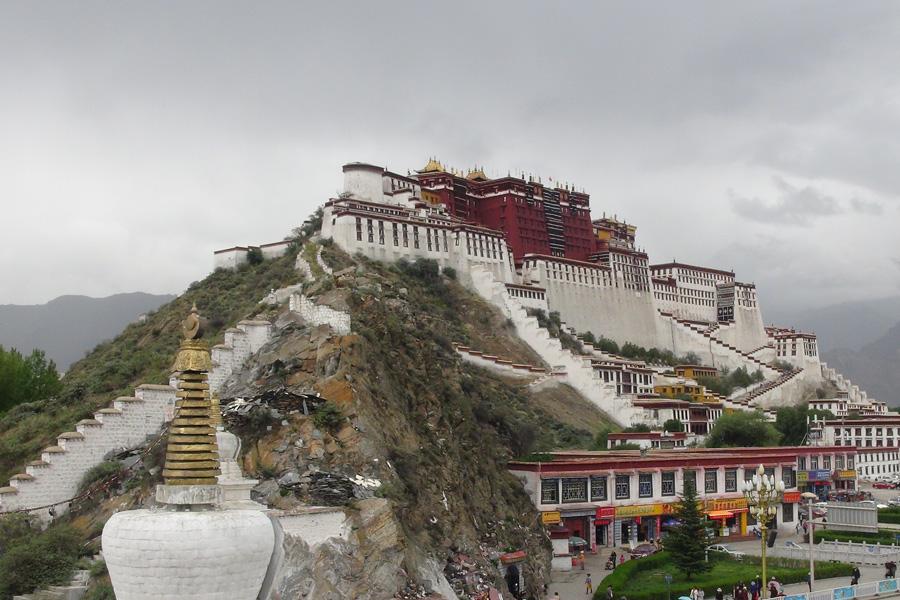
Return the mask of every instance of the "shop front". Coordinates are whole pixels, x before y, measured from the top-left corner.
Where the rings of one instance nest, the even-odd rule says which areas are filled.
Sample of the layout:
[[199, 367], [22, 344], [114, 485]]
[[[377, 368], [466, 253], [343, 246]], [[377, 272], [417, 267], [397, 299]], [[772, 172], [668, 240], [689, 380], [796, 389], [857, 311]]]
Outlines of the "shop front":
[[843, 490], [856, 490], [857, 472], [854, 470], [836, 470], [833, 475], [834, 491]]
[[613, 524], [613, 545], [620, 545], [634, 544], [656, 540], [661, 536], [661, 526], [663, 518], [672, 515], [675, 505], [659, 503], [655, 504], [624, 506], [615, 507], [615, 518]]
[[610, 546], [614, 544], [614, 539], [612, 533], [613, 526], [615, 521], [615, 507], [597, 507], [594, 521], [595, 535], [595, 540], [596, 546]]
[[820, 500], [826, 500], [831, 489], [832, 481], [832, 473], [828, 470], [811, 470], [807, 471], [797, 471], [797, 487], [804, 492], [811, 492], [817, 495]]
[[709, 499], [704, 504], [704, 511], [708, 519], [713, 522], [716, 535], [723, 537], [734, 535], [747, 535], [747, 518], [748, 510], [747, 499], [742, 498], [718, 499]]

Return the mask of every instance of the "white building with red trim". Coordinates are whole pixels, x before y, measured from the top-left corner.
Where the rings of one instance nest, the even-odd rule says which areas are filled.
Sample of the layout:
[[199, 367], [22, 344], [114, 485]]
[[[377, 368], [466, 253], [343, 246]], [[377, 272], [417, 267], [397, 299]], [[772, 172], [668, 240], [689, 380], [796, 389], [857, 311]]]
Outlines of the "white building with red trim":
[[772, 526], [785, 531], [792, 531], [799, 517], [798, 508], [801, 491], [810, 490], [824, 496], [833, 489], [856, 489], [856, 448], [852, 446], [791, 447], [706, 449], [685, 448], [672, 450], [628, 451], [611, 450], [598, 452], [568, 451], [551, 453], [551, 460], [543, 462], [511, 461], [508, 468], [519, 479], [547, 526], [564, 526], [569, 535], [585, 538], [593, 549], [604, 546], [616, 547], [659, 538], [672, 520], [672, 515], [687, 482], [693, 483], [712, 527], [721, 536], [744, 536], [756, 524], [748, 512], [746, 502], [740, 491], [740, 483], [750, 478], [760, 464], [771, 474], [785, 483], [786, 491]]

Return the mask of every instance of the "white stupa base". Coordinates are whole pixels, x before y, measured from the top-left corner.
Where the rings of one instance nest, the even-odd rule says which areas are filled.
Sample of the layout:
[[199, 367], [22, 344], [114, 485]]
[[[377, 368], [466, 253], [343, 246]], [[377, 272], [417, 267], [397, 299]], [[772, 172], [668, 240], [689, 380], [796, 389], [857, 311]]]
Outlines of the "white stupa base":
[[103, 530], [102, 547], [117, 600], [157, 600], [161, 599], [200, 600], [255, 600], [260, 590], [274, 547], [275, 535], [272, 523], [265, 514], [257, 510], [216, 510], [194, 511], [162, 510], [136, 510], [117, 513], [110, 518]]

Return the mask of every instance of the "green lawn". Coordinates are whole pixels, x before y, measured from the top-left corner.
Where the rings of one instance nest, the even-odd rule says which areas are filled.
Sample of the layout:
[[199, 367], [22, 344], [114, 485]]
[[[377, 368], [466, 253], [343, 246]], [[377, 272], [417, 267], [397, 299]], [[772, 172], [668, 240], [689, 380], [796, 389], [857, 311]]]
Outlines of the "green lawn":
[[[688, 594], [692, 586], [700, 586], [705, 590], [707, 597], [714, 597], [716, 588], [720, 587], [729, 594], [734, 584], [740, 581], [748, 582], [760, 573], [760, 558], [748, 556], [741, 561], [710, 553], [710, 561], [714, 564], [712, 569], [689, 579], [674, 567], [667, 552], [662, 552], [650, 557], [629, 561], [604, 578], [596, 588], [595, 599], [602, 600], [605, 596], [606, 587], [611, 584], [616, 597], [625, 596], [630, 600], [662, 600], [667, 598], [670, 591], [672, 598]], [[808, 571], [808, 565], [804, 561], [783, 559], [768, 559], [767, 577], [776, 577], [781, 583], [793, 583], [803, 581]], [[825, 578], [850, 575], [852, 567], [845, 563], [816, 563], [817, 578]], [[665, 574], [672, 574], [672, 583], [668, 590], [664, 578]]]

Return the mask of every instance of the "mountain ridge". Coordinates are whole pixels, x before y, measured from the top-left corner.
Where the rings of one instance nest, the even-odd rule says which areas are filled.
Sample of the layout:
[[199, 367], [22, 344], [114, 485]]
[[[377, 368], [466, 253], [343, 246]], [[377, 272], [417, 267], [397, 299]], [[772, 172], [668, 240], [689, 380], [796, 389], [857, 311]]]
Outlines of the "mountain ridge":
[[42, 349], [61, 371], [68, 370], [71, 364], [81, 358], [96, 345], [119, 334], [127, 324], [134, 321], [143, 313], [150, 312], [176, 297], [168, 294], [151, 294], [143, 292], [128, 292], [99, 298], [73, 294], [62, 295], [42, 304], [34, 305], [0, 304], [0, 345], [28, 354], [34, 349]]

